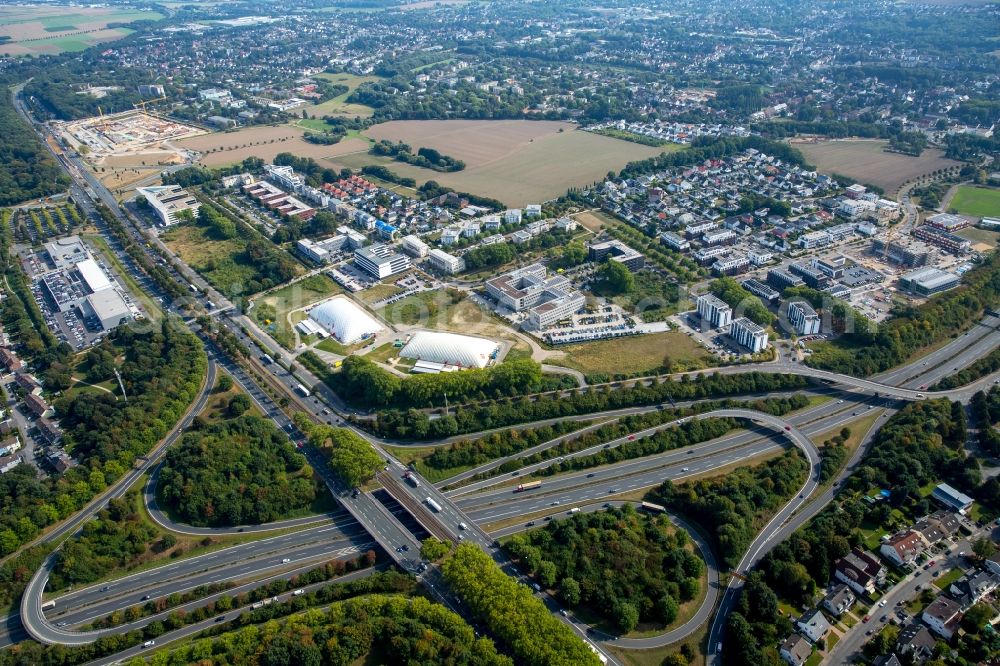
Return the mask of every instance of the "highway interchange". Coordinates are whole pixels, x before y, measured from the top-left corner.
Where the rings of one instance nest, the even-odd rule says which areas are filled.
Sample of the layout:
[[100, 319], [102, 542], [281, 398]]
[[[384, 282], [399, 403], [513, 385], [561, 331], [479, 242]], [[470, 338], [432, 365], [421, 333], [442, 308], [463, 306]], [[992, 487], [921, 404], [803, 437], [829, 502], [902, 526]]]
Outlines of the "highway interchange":
[[[478, 526], [535, 514], [551, 517], [576, 506], [592, 511], [622, 493], [706, 473], [767, 454], [790, 442], [804, 451], [813, 468], [802, 488], [759, 534], [738, 568], [746, 572], [772, 547], [827, 504], [840, 484], [818, 488], [818, 453], [810, 437], [855, 421], [863, 411], [874, 408], [884, 411], [838, 479], [847, 478], [880, 424], [904, 401], [940, 397], [964, 401], [995, 380], [991, 375], [953, 391], [929, 391], [935, 382], [981, 357], [1000, 342], [996, 317], [987, 317], [968, 332], [912, 364], [867, 380], [812, 369], [786, 359], [753, 366], [733, 366], [712, 370], [726, 374], [753, 371], [800, 374], [829, 383], [821, 392], [838, 391], [839, 397], [782, 419], [746, 409], [709, 412], [691, 418], [729, 416], [768, 424], [667, 453], [543, 479], [542, 488], [521, 494], [499, 485], [511, 479], [501, 476], [445, 493], [422, 479], [419, 489], [399, 481], [404, 468], [385, 451], [385, 442], [356, 430], [386, 457], [387, 465], [379, 480], [388, 492], [427, 533], [475, 542], [513, 572], [494, 539], [528, 527], [525, 521], [488, 534]], [[334, 558], [352, 556], [378, 543], [401, 567], [418, 573], [441, 601], [454, 609], [458, 603], [443, 586], [435, 567], [419, 573], [419, 538], [405, 517], [369, 492], [353, 492], [326, 473], [325, 481], [346, 510], [332, 515], [262, 526], [244, 526], [220, 530], [176, 525], [155, 507], [155, 470], [162, 455], [205, 404], [219, 368], [234, 377], [268, 417], [300, 443], [303, 439], [288, 417], [242, 367], [208, 342], [210, 356], [205, 386], [187, 415], [143, 463], [47, 538], [74, 533], [111, 498], [120, 496], [145, 474], [152, 473], [144, 493], [154, 519], [169, 529], [188, 534], [218, 535], [292, 528], [299, 530], [232, 547], [60, 595], [53, 610], [42, 611], [42, 593], [56, 554], [32, 578], [22, 600], [20, 619], [31, 636], [47, 644], [84, 645], [107, 633], [120, 633], [132, 627], [83, 632], [76, 629], [117, 610], [210, 583], [233, 582], [249, 589], [274, 576], [288, 576]], [[199, 308], [222, 313], [218, 320], [250, 350], [254, 374], [265, 374], [270, 390], [279, 387], [292, 401], [293, 409], [309, 413], [317, 421], [339, 423], [352, 413], [332, 391], [304, 369], [286, 370], [294, 359], [186, 266], [171, 270], [177, 282], [194, 284], [201, 292], [192, 299]], [[716, 589], [689, 622], [659, 637], [612, 641], [622, 647], [655, 648], [684, 638], [713, 617], [708, 647], [710, 664], [714, 662], [724, 620], [741, 582], [734, 576], [718, 602]], [[71, 193], [92, 219], [96, 217], [90, 191], [106, 204], [144, 248], [148, 239], [133, 227], [110, 193], [73, 156], [57, 155], [75, 181]], [[165, 297], [125, 254], [114, 235], [99, 225], [124, 265], [151, 295]], [[576, 420], [608, 419], [658, 408], [654, 407], [572, 417]], [[303, 450], [318, 471], [327, 470], [317, 452], [307, 446]], [[163, 636], [166, 641], [201, 630], [195, 625]], [[6, 641], [18, 638], [15, 615], [8, 619]], [[308, 398], [294, 393], [299, 382], [316, 389]], [[267, 354], [283, 362], [262, 367], [255, 358]], [[429, 496], [442, 506], [439, 512], [429, 511], [423, 501]], [[697, 539], [709, 565], [715, 561], [699, 534]], [[589, 627], [564, 617], [583, 636]], [[646, 437], [671, 423], [632, 435]], [[710, 565], [710, 580], [718, 581], [718, 571]], [[190, 604], [190, 609], [211, 601], [211, 597]], [[546, 596], [546, 604], [558, 611], [556, 601]], [[138, 628], [155, 618], [145, 618], [134, 623]], [[105, 661], [126, 657], [121, 652]], [[179, 314], [178, 304], [167, 309]], [[628, 438], [607, 443], [613, 447]], [[28, 117], [19, 101], [17, 110]]]

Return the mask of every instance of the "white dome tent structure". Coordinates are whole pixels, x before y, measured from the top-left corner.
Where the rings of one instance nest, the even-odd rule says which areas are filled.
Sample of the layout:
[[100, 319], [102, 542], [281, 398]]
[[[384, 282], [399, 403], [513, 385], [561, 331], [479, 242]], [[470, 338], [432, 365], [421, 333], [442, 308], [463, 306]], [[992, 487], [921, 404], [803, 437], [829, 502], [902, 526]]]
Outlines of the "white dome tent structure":
[[451, 333], [430, 331], [419, 331], [413, 335], [400, 352], [400, 357], [417, 360], [413, 371], [419, 373], [431, 373], [472, 368], [483, 368], [495, 357], [499, 350], [499, 344], [487, 339]]
[[317, 306], [309, 312], [309, 318], [326, 330], [342, 344], [349, 345], [372, 336], [381, 331], [383, 327], [372, 317], [348, 298], [338, 297]]

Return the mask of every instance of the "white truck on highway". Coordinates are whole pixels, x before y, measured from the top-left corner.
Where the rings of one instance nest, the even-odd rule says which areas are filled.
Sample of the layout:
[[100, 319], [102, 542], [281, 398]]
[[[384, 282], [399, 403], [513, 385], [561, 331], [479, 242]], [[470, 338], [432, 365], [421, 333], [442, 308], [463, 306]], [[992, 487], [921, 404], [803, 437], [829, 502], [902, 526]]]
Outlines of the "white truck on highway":
[[432, 498], [428, 496], [425, 500], [425, 503], [435, 512], [442, 512], [442, 506]]
[[310, 397], [311, 393], [303, 384], [299, 383], [295, 387], [298, 392], [304, 397]]

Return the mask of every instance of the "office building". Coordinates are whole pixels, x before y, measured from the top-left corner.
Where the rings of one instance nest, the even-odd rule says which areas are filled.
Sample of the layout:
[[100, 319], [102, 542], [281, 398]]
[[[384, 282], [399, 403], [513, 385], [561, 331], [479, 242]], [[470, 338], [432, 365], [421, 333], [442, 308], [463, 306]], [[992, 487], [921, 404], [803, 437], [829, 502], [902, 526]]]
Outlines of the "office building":
[[413, 235], [403, 237], [401, 245], [403, 252], [415, 258], [422, 258], [427, 256], [429, 251], [429, 246], [417, 236]]
[[296, 249], [305, 257], [319, 264], [325, 264], [333, 260], [335, 255], [345, 249], [348, 239], [346, 235], [336, 235], [332, 237], [318, 242], [307, 239], [302, 239], [296, 242]]
[[812, 307], [805, 301], [792, 301], [788, 303], [787, 315], [789, 321], [799, 335], [813, 335], [819, 333], [820, 329], [820, 317]]
[[438, 270], [448, 274], [455, 274], [465, 270], [465, 260], [461, 257], [455, 256], [436, 248], [430, 250], [428, 256], [429, 263]]
[[930, 226], [924, 225], [913, 230], [912, 235], [917, 238], [953, 254], [959, 255], [968, 253], [971, 249], [971, 241], [946, 231]]
[[766, 330], [746, 317], [742, 317], [732, 321], [729, 330], [729, 336], [736, 342], [747, 349], [752, 353], [757, 353], [767, 348], [768, 344], [768, 336]]
[[396, 252], [393, 248], [383, 244], [373, 244], [372, 246], [355, 249], [354, 260], [357, 267], [378, 279], [382, 279], [404, 271], [410, 268], [410, 262], [409, 258]]
[[770, 303], [777, 303], [780, 298], [780, 293], [776, 290], [765, 284], [755, 279], [752, 278], [742, 281], [741, 286], [751, 293]]
[[178, 185], [167, 185], [163, 186], [141, 187], [136, 189], [136, 193], [144, 197], [156, 214], [163, 226], [175, 224], [179, 221], [178, 214], [188, 210], [192, 217], [197, 216], [201, 204], [196, 198]]
[[721, 257], [712, 264], [712, 270], [715, 275], [720, 276], [730, 276], [740, 274], [746, 272], [750, 267], [750, 260], [744, 256], [737, 256], [733, 257]]
[[802, 278], [806, 285], [815, 289], [820, 289], [828, 285], [829, 280], [823, 272], [818, 269], [812, 267], [798, 262], [793, 262], [788, 267], [790, 272]]
[[585, 297], [579, 292], [572, 289], [572, 283], [563, 276], [548, 276], [545, 267], [540, 264], [534, 264], [486, 281], [487, 292], [502, 306], [514, 312], [528, 311], [527, 328], [534, 330], [541, 330], [569, 317], [582, 309], [586, 302]]
[[931, 260], [931, 255], [927, 250], [912, 249], [899, 242], [889, 242], [879, 239], [874, 239], [872, 245], [872, 253], [893, 264], [915, 268], [926, 265]]
[[717, 297], [711, 294], [706, 294], [698, 297], [696, 302], [697, 312], [701, 319], [708, 322], [710, 328], [724, 328], [730, 324], [732, 320], [732, 308], [726, 303]]
[[805, 283], [803, 279], [781, 268], [771, 268], [767, 274], [767, 283], [779, 291], [782, 291], [787, 288], [801, 286]]
[[589, 259], [592, 261], [602, 261], [607, 257], [609, 260], [619, 262], [632, 271], [638, 270], [644, 266], [644, 256], [637, 251], [617, 240], [611, 240], [603, 242], [589, 245]]

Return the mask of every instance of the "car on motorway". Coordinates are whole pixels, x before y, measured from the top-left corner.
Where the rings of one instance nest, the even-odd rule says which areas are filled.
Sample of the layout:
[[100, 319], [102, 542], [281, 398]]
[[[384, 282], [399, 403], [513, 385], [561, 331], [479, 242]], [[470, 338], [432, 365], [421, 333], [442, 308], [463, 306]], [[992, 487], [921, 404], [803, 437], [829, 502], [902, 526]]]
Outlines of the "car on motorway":
[[110, 590], [110, 586], [106, 586], [108, 585], [101, 587], [100, 590], [101, 592], [105, 592]]
[[151, 596], [149, 595], [144, 595], [141, 599], [141, 601], [146, 601], [150, 600]]
[[596, 476], [595, 473], [589, 473], [586, 478], [592, 478]]
[[561, 608], [560, 613], [563, 617], [568, 617], [568, 613], [567, 610]]
[[611, 488], [610, 490], [609, 488], [608, 494], [615, 494], [621, 492], [621, 488]]
[[305, 591], [304, 590], [304, 589], [299, 588], [301, 589], [297, 589], [291, 594], [294, 596], [299, 596], [303, 595]]
[[225, 621], [226, 617], [225, 615], [221, 615], [217, 617], [216, 617], [214, 621], [214, 622], [219, 623]]
[[143, 648], [147, 648], [155, 646], [155, 640], [148, 640], [144, 642], [142, 646]]
[[532, 527], [536, 525], [535, 521], [530, 521], [526, 523], [526, 527]]
[[791, 426], [789, 425], [785, 425], [784, 428], [787, 431], [791, 431]]
[[634, 435], [629, 435], [628, 438], [629, 441], [634, 441], [636, 438], [636, 436]]
[[282, 564], [286, 564], [291, 562], [291, 559], [289, 558], [283, 558], [281, 562]]
[[554, 500], [556, 501], [551, 502], [550, 506], [556, 506], [560, 505], [560, 501], [558, 500]]

